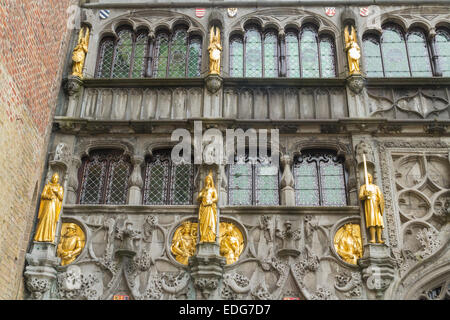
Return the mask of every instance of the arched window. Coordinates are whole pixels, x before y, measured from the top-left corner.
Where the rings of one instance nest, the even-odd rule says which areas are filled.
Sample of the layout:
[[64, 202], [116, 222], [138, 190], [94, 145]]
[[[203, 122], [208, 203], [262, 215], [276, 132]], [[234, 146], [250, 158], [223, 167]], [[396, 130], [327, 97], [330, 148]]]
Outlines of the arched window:
[[268, 163], [267, 159], [259, 157], [252, 161], [247, 154], [243, 159], [236, 159], [235, 163], [228, 166], [228, 197], [230, 205], [279, 205], [279, 168]]
[[439, 29], [436, 31], [435, 42], [436, 52], [438, 56], [438, 62], [441, 70], [444, 77], [450, 77], [450, 32], [446, 29]]
[[89, 156], [84, 158], [80, 170], [82, 181], [80, 185], [79, 200], [79, 204], [100, 204], [119, 205], [126, 204], [127, 200], [128, 184], [129, 177], [131, 173], [131, 165], [129, 157], [125, 156], [122, 151], [116, 150], [99, 150], [91, 152]]
[[430, 57], [430, 52], [424, 31], [418, 28], [411, 29], [405, 36], [401, 28], [394, 24], [385, 24], [383, 28], [381, 39], [374, 35], [368, 34], [364, 35], [363, 40], [364, 68], [367, 76], [372, 77], [429, 77], [433, 76], [432, 67]]
[[[134, 78], [153, 77], [157, 78], [178, 77], [200, 77], [202, 46], [202, 39], [198, 36], [188, 36], [186, 27], [179, 27], [171, 34], [164, 32], [159, 32], [154, 40], [150, 40], [147, 31], [140, 30], [136, 32], [127, 27], [121, 27], [117, 33], [117, 39], [115, 40], [110, 37], [103, 38], [100, 46], [96, 77], [101, 78]], [[147, 72], [146, 69], [153, 70]]]
[[364, 69], [368, 77], [382, 77], [384, 76], [382, 59], [380, 45], [379, 37], [374, 35], [368, 34], [363, 37], [363, 44], [364, 60], [363, 58], [364, 65]]
[[171, 160], [171, 154], [170, 150], [155, 151], [152, 156], [147, 159], [145, 169], [145, 180], [143, 194], [143, 203], [147, 205], [187, 205], [192, 204], [194, 168], [193, 164], [174, 164]]
[[156, 37], [154, 56], [155, 56], [153, 77], [158, 78], [196, 77], [200, 76], [201, 60], [201, 38], [197, 36], [188, 36], [186, 27], [177, 27], [172, 35], [165, 33], [159, 33]]
[[294, 162], [293, 171], [295, 183], [295, 190], [296, 204], [300, 206], [347, 206], [346, 181], [344, 163], [344, 159], [337, 157], [335, 152], [324, 150], [304, 150], [301, 155], [295, 157]]
[[[262, 33], [257, 26], [251, 25], [246, 27], [244, 40], [238, 36], [233, 36], [230, 41], [230, 76], [235, 77], [278, 77], [283, 74], [290, 78], [322, 78], [336, 77], [336, 56], [334, 40], [330, 35], [318, 35], [316, 27], [310, 24], [304, 26], [300, 32], [296, 30], [287, 29], [285, 38], [281, 40], [278, 39], [278, 34], [276, 30], [268, 30]], [[286, 66], [280, 65], [281, 55], [286, 56]], [[284, 71], [280, 70], [282, 67]]]

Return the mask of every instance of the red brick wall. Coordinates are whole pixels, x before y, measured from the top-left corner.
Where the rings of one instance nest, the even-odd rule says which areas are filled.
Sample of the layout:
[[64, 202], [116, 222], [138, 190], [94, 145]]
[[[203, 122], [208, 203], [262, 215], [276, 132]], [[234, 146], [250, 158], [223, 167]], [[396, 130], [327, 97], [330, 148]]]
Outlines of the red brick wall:
[[[25, 255], [35, 215], [35, 209], [42, 187], [40, 183], [45, 161], [52, 120], [56, 106], [56, 99], [61, 86], [61, 79], [63, 67], [68, 50], [68, 44], [71, 33], [67, 23], [69, 16], [67, 9], [78, 0], [0, 0], [0, 299], [22, 299], [24, 287], [22, 276], [25, 260]], [[32, 201], [34, 194], [37, 201]]]

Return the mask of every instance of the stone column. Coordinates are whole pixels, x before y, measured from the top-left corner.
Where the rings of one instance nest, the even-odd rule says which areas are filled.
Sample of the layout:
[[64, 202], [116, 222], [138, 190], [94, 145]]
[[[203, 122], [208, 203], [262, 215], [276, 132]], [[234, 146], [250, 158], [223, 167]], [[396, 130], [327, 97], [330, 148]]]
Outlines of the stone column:
[[291, 170], [291, 166], [293, 162], [292, 156], [288, 155], [282, 155], [281, 158], [281, 164], [283, 169], [283, 173], [281, 179], [280, 185], [281, 189], [281, 205], [290, 206], [295, 206], [295, 197], [294, 182], [294, 178]]
[[77, 107], [82, 90], [83, 86], [83, 80], [76, 76], [69, 76], [65, 85], [65, 90], [68, 95], [69, 95], [69, 99], [68, 106], [66, 114], [67, 117], [76, 117], [77, 115]]
[[77, 200], [77, 193], [79, 185], [78, 176], [78, 171], [81, 165], [81, 160], [78, 156], [74, 156], [71, 161], [71, 164], [69, 168], [67, 189], [66, 194], [67, 192], [67, 200], [66, 200], [68, 204], [76, 204]]
[[433, 27], [429, 32], [428, 43], [430, 44], [430, 48], [434, 73], [434, 76], [442, 76], [442, 70], [439, 61], [439, 57], [437, 52], [435, 43], [436, 31]]
[[128, 205], [140, 205], [142, 201], [142, 192], [143, 182], [141, 166], [145, 159], [141, 156], [134, 156], [132, 159], [133, 169], [132, 173], [129, 179], [129, 185], [130, 183], [128, 198]]

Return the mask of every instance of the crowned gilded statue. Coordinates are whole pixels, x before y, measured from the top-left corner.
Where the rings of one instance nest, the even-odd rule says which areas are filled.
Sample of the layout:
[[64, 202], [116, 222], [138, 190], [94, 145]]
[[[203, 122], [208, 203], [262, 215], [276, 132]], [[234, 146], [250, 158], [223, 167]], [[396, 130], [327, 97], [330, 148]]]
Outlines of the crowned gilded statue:
[[217, 206], [218, 196], [217, 191], [214, 186], [212, 171], [206, 176], [204, 188], [200, 192], [197, 199], [200, 203], [199, 213], [200, 235], [200, 242], [207, 242], [211, 243], [216, 241], [217, 231]]
[[62, 205], [64, 193], [63, 187], [58, 183], [59, 179], [59, 176], [56, 172], [45, 186], [41, 195], [41, 199], [38, 216], [38, 223], [34, 239], [35, 242], [49, 242], [53, 243], [55, 239], [57, 225]]
[[220, 74], [221, 55], [222, 49], [220, 37], [220, 30], [218, 27], [212, 26], [210, 32], [210, 41], [208, 49], [209, 53], [210, 60], [209, 64], [210, 68], [209, 74]]
[[347, 52], [349, 72], [350, 75], [356, 74], [360, 74], [360, 65], [361, 51], [357, 41], [356, 31], [353, 25], [346, 26], [344, 31], [345, 41], [345, 51]]
[[72, 58], [73, 64], [72, 71], [72, 75], [83, 79], [83, 69], [87, 53], [88, 53], [89, 38], [90, 36], [88, 27], [85, 27], [80, 30], [77, 46], [74, 48]]

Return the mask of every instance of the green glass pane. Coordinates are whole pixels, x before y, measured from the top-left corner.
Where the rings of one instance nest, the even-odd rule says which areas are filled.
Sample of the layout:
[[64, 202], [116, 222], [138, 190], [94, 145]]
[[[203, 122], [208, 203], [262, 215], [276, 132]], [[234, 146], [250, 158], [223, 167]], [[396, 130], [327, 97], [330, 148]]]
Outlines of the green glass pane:
[[191, 204], [191, 193], [192, 183], [191, 185], [192, 177], [192, 166], [188, 164], [183, 165], [174, 165], [172, 169], [172, 183], [171, 190], [172, 200], [172, 204], [176, 205]]
[[259, 163], [256, 167], [256, 174], [259, 175], [266, 175], [264, 176], [273, 175], [278, 175], [278, 167], [274, 166], [266, 165], [259, 165]]
[[168, 56], [169, 47], [168, 36], [165, 34], [159, 34], [157, 37], [156, 41], [155, 50], [155, 62], [154, 77], [157, 78], [165, 78], [167, 74], [167, 70]]
[[294, 168], [294, 175], [297, 176], [317, 176], [317, 171], [316, 164], [315, 162], [311, 162], [309, 163], [305, 161], [304, 161], [301, 163], [297, 164]]
[[187, 32], [182, 29], [177, 29], [175, 33], [172, 38], [171, 44], [170, 51], [169, 77], [185, 77], [186, 73], [186, 66], [187, 44]]
[[119, 35], [119, 40], [117, 44], [115, 54], [115, 58], [113, 72], [113, 78], [127, 78], [129, 77], [131, 62], [132, 50], [133, 46], [132, 35], [131, 31], [125, 30], [119, 32], [118, 37]]
[[251, 175], [252, 173], [252, 169], [251, 164], [236, 164], [234, 165], [230, 165], [230, 175], [237, 176], [247, 175]]
[[342, 175], [343, 171], [343, 169], [342, 164], [338, 163], [335, 163], [331, 161], [327, 162], [321, 162], [320, 164], [321, 170], [321, 174], [322, 176], [329, 175]]
[[256, 192], [256, 205], [261, 205], [274, 206], [279, 204], [279, 194], [278, 189], [265, 190], [261, 190], [257, 189]]
[[321, 78], [327, 78], [336, 77], [335, 62], [334, 44], [332, 38], [325, 37], [320, 39], [320, 52], [321, 74]]
[[251, 197], [251, 190], [247, 189], [248, 190], [242, 190], [230, 189], [230, 197], [229, 201], [230, 205], [250, 205], [252, 204]]
[[165, 204], [167, 195], [168, 183], [168, 162], [164, 161], [165, 162], [158, 161], [148, 164], [147, 169], [145, 185], [144, 199], [145, 199], [144, 203], [150, 205], [158, 205]]
[[326, 206], [345, 206], [346, 204], [346, 196], [345, 189], [322, 189], [323, 205]]
[[230, 47], [231, 47], [230, 52], [230, 76], [233, 77], [242, 77], [243, 75], [243, 61], [244, 63], [243, 54], [243, 44], [241, 40], [236, 38], [232, 40]]
[[300, 190], [307, 189], [313, 189], [318, 190], [318, 180], [316, 176], [296, 176], [295, 179], [295, 188]]
[[416, 30], [409, 33], [408, 35], [407, 42], [408, 50], [410, 61], [412, 76], [417, 77], [431, 77], [432, 75], [431, 65], [426, 41], [425, 36], [421, 31]]
[[102, 43], [101, 52], [101, 66], [100, 64], [98, 76], [102, 78], [109, 78], [111, 77], [111, 73], [113, 61], [114, 49], [114, 44], [112, 40], [107, 40]]
[[249, 29], [246, 33], [245, 59], [245, 77], [262, 77], [262, 49], [261, 36], [258, 30], [254, 29]]
[[384, 76], [379, 42], [375, 38], [369, 37], [371, 38], [364, 39], [363, 43], [364, 65], [364, 69], [368, 77], [382, 77]]
[[230, 188], [247, 189], [251, 189], [251, 184], [252, 184], [251, 180], [251, 176], [243, 175], [245, 176], [230, 176], [230, 180], [229, 182]]
[[141, 34], [137, 37], [134, 55], [134, 60], [132, 76], [134, 78], [140, 78], [144, 77], [145, 62], [145, 58], [147, 46], [147, 40], [148, 38], [146, 34]]
[[319, 194], [318, 190], [297, 190], [295, 194], [296, 198], [296, 204], [300, 206], [319, 206], [320, 202], [319, 201]]
[[298, 40], [297, 35], [293, 33], [287, 33], [286, 38], [286, 47], [287, 69], [287, 77], [295, 78], [296, 77], [300, 77], [299, 57], [299, 53]]
[[345, 188], [345, 183], [342, 175], [338, 175], [340, 176], [322, 176], [321, 179], [322, 188], [329, 188], [333, 189], [340, 188]]
[[199, 77], [200, 75], [201, 63], [201, 40], [198, 38], [192, 38], [190, 41], [189, 49], [188, 68], [188, 77]]
[[278, 190], [278, 176], [257, 176], [256, 179], [256, 188], [257, 190], [264, 189], [274, 189]]
[[444, 77], [450, 77], [450, 33], [444, 30], [438, 30], [436, 37], [435, 36], [436, 49], [439, 59], [439, 65]]
[[382, 51], [383, 55], [384, 69], [386, 77], [409, 77], [410, 75], [407, 55], [405, 42], [400, 30], [394, 27], [387, 27], [383, 32], [381, 44]]
[[126, 204], [126, 193], [128, 185], [129, 173], [129, 165], [122, 163], [114, 163], [111, 167], [111, 171], [109, 179], [108, 193], [107, 202], [109, 204]]
[[104, 177], [105, 167], [104, 163], [98, 163], [96, 164], [89, 164], [86, 174], [86, 177], [83, 183], [83, 188], [82, 195], [80, 201], [81, 204], [100, 204], [101, 195], [104, 183]]
[[301, 66], [301, 76], [304, 78], [320, 78], [319, 69], [319, 59], [317, 38], [317, 34], [315, 30], [311, 27], [307, 27], [302, 30], [300, 46], [300, 50], [301, 58], [300, 56]]
[[277, 48], [277, 36], [273, 33], [266, 33], [264, 41], [264, 77], [278, 77], [278, 71]]

